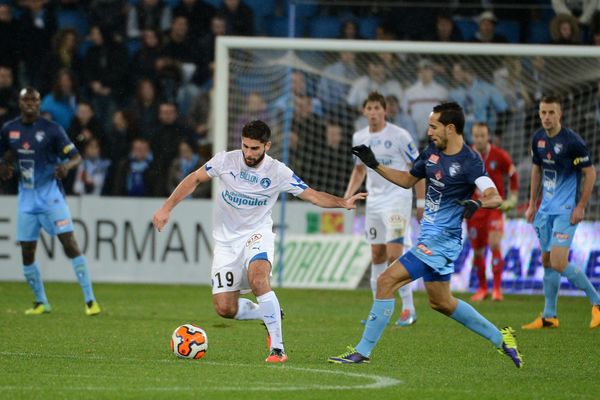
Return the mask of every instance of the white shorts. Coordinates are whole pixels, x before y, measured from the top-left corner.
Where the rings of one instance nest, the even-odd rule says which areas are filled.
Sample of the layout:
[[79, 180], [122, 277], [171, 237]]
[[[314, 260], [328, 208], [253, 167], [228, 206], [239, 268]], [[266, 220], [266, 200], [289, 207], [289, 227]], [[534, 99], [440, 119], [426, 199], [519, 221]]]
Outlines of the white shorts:
[[404, 244], [405, 247], [410, 246], [410, 222], [412, 207], [408, 201], [406, 206], [399, 206], [393, 209], [379, 210], [371, 210], [367, 208], [365, 222], [365, 233], [366, 239], [369, 244], [380, 244], [393, 243]]
[[258, 259], [263, 259], [269, 261], [273, 266], [274, 252], [274, 244], [275, 234], [269, 229], [263, 229], [255, 232], [248, 236], [235, 241], [230, 244], [216, 244], [213, 253], [213, 262], [211, 270], [212, 294], [239, 291], [243, 293], [251, 292], [248, 280], [248, 267], [251, 261]]

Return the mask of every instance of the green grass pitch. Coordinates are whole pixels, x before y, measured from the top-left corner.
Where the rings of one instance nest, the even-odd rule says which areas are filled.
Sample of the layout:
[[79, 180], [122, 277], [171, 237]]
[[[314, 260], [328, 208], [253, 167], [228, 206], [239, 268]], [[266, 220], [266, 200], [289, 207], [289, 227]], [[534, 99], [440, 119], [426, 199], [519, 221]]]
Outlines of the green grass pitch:
[[[453, 321], [429, 309], [424, 293], [416, 293], [417, 323], [411, 328], [387, 328], [368, 365], [329, 365], [326, 357], [344, 352], [346, 345], [358, 343], [363, 328], [359, 322], [369, 311], [372, 296], [368, 290], [347, 291], [277, 290], [285, 312], [284, 337], [290, 360], [284, 365], [265, 365], [267, 352], [264, 328], [256, 321], [233, 321], [217, 317], [213, 310], [209, 287], [108, 284], [97, 284], [94, 289], [104, 312], [96, 317], [85, 317], [80, 289], [76, 284], [49, 283], [45, 286], [54, 310], [50, 315], [25, 316], [22, 311], [30, 305], [31, 294], [25, 283], [0, 283], [0, 399], [232, 399], [398, 399], [599, 399], [600, 330], [589, 330], [590, 306], [586, 299], [562, 297], [559, 301], [560, 329], [524, 333], [519, 326], [533, 319], [544, 305], [541, 296], [508, 296], [502, 304], [487, 302], [474, 306], [498, 326], [511, 325], [517, 329], [517, 339], [525, 358], [525, 369], [518, 370], [486, 341]], [[169, 349], [170, 334], [178, 325], [187, 322], [198, 324], [206, 330], [209, 340], [208, 352], [202, 360], [178, 360]]]

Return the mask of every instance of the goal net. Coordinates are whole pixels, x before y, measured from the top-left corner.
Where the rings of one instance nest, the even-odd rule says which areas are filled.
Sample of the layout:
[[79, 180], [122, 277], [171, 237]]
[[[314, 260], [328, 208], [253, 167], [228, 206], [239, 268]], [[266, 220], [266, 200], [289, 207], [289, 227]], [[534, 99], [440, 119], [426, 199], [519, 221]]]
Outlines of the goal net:
[[[521, 220], [528, 199], [531, 162], [530, 152], [532, 132], [541, 127], [537, 111], [540, 98], [545, 95], [558, 95], [562, 100], [563, 124], [581, 134], [597, 163], [600, 140], [600, 49], [587, 47], [511, 45], [445, 44], [438, 43], [220, 37], [217, 42], [215, 113], [215, 151], [239, 148], [241, 128], [250, 119], [263, 119], [272, 127], [273, 144], [270, 154], [287, 163], [310, 187], [343, 196], [353, 165], [350, 149], [353, 132], [368, 125], [361, 113], [362, 102], [370, 90], [377, 90], [387, 98], [388, 120], [408, 129], [421, 150], [427, 143], [427, 118], [433, 106], [444, 100], [455, 100], [464, 108], [467, 119], [465, 137], [470, 140], [470, 128], [475, 121], [488, 123], [493, 143], [507, 150], [517, 168], [520, 186], [518, 207], [507, 216], [515, 221], [509, 221], [503, 252], [507, 261], [506, 277], [514, 288], [535, 289], [541, 287], [538, 242], [530, 227]], [[600, 275], [593, 244], [586, 241], [574, 255], [590, 274]], [[594, 223], [600, 215], [600, 196], [595, 193], [587, 210], [590, 233], [597, 240], [599, 226]], [[467, 268], [458, 272], [470, 275], [470, 253], [467, 245], [460, 261]], [[465, 286], [474, 284], [470, 277]]]

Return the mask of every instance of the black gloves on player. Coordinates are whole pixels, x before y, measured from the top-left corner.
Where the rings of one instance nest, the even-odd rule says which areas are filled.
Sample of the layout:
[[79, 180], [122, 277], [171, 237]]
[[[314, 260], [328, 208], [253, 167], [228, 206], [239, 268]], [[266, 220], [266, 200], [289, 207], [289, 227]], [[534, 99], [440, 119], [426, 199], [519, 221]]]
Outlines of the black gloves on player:
[[466, 200], [456, 200], [456, 202], [460, 205], [464, 207], [464, 212], [463, 214], [464, 218], [468, 219], [472, 217], [475, 212], [481, 207], [481, 201], [477, 200], [470, 199]]
[[371, 149], [367, 146], [363, 144], [363, 145], [356, 146], [352, 148], [352, 153], [360, 159], [367, 166], [372, 169], [375, 169], [380, 165]]

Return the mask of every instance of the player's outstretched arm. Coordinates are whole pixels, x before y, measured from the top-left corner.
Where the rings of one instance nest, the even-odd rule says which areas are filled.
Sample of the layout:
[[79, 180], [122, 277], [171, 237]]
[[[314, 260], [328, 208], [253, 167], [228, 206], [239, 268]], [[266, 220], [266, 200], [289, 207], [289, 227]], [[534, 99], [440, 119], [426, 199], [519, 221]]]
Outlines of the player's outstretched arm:
[[155, 228], [160, 232], [167, 223], [169, 219], [171, 211], [174, 209], [177, 204], [188, 196], [192, 194], [196, 187], [201, 183], [208, 182], [211, 178], [207, 173], [203, 165], [202, 167], [191, 173], [183, 179], [163, 204], [154, 214], [152, 218], [152, 222]]
[[376, 160], [375, 156], [370, 147], [363, 145], [352, 147], [352, 153], [360, 159], [363, 163], [389, 181], [404, 188], [411, 188], [418, 182], [419, 178], [415, 177], [409, 173], [404, 171], [401, 171], [386, 167], [382, 165]]
[[344, 198], [347, 198], [353, 195], [360, 187], [364, 181], [366, 177], [366, 167], [363, 165], [356, 165], [353, 170], [348, 183], [346, 191], [345, 190]]
[[311, 202], [313, 204], [323, 208], [337, 208], [356, 209], [356, 201], [363, 200], [367, 197], [367, 193], [361, 192], [347, 198], [338, 197], [325, 192], [317, 191], [308, 187], [298, 197], [303, 200]]

